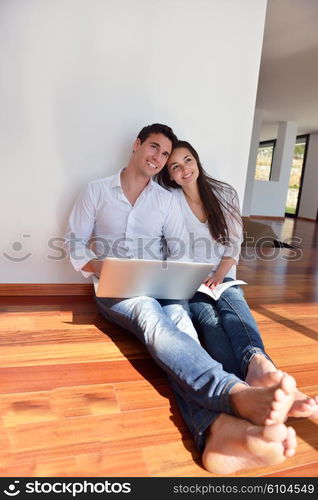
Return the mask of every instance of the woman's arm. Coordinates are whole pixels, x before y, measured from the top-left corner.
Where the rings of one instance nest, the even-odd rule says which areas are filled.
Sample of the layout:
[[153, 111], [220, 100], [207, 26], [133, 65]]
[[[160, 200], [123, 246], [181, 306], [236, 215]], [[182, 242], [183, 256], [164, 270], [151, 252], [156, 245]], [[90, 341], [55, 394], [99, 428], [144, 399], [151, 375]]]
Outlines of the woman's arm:
[[225, 277], [233, 265], [236, 265], [237, 262], [235, 258], [229, 257], [223, 257], [218, 266], [213, 276], [207, 278], [204, 282], [205, 285], [212, 289], [219, 284], [222, 283]]
[[207, 278], [204, 283], [212, 289], [219, 284], [222, 283], [233, 265], [237, 265], [239, 260], [242, 241], [243, 241], [242, 226], [240, 215], [240, 209], [238, 196], [235, 190], [232, 188], [230, 192], [223, 193], [223, 198], [227, 206], [231, 207], [230, 210], [225, 212], [225, 216], [229, 233], [229, 244], [225, 246], [224, 253], [222, 258], [213, 276]]

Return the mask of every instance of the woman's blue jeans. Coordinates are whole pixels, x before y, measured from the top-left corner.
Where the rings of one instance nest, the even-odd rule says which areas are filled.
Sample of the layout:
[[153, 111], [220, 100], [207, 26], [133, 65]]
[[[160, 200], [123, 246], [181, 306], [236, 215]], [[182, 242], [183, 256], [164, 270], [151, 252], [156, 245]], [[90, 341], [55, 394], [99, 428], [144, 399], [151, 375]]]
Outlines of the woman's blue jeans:
[[197, 445], [202, 452], [204, 445], [204, 433], [207, 428], [220, 413], [233, 414], [229, 401], [229, 391], [236, 383], [243, 383], [237, 376], [224, 370], [222, 364], [213, 359], [201, 345], [189, 316], [188, 302], [184, 301], [158, 300], [146, 296], [126, 299], [112, 298], [96, 298], [101, 314], [109, 321], [115, 323], [136, 335], [141, 342], [145, 345], [150, 354], [157, 363], [167, 374], [172, 387], [175, 392], [182, 415], [194, 437]]
[[[190, 301], [190, 308], [194, 325], [199, 334], [201, 339], [210, 355], [221, 363], [225, 371], [231, 372], [235, 374], [244, 381], [245, 379], [249, 363], [254, 355], [259, 353], [271, 360], [265, 352], [264, 347], [259, 330], [244, 296], [242, 289], [238, 286], [233, 286], [225, 290], [217, 302], [204, 293], [197, 292]], [[231, 281], [229, 277], [223, 281]]]

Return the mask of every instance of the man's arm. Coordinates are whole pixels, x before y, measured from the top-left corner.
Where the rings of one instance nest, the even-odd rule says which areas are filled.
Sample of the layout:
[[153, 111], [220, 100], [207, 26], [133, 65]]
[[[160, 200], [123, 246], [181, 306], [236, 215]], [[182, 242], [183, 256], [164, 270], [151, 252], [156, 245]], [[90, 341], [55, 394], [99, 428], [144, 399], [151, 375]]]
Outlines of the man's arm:
[[82, 271], [83, 276], [87, 277], [94, 273], [95, 273], [93, 261], [96, 257], [95, 253], [87, 245], [89, 240], [93, 233], [95, 222], [95, 209], [91, 191], [89, 184], [80, 195], [76, 201], [70, 215], [66, 234], [65, 235], [65, 247], [68, 253], [71, 263], [76, 271]]
[[89, 273], [94, 273], [98, 278], [100, 275], [102, 266], [102, 262], [103, 261], [94, 259], [90, 261], [81, 268], [82, 271]]

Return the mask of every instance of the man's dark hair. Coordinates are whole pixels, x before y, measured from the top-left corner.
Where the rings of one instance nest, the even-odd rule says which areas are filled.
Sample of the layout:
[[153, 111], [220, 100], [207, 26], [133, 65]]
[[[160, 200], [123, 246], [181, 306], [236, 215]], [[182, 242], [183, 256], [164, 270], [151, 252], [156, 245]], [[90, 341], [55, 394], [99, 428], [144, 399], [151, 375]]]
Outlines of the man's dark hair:
[[146, 126], [140, 131], [137, 137], [140, 141], [142, 143], [152, 134], [161, 134], [168, 138], [172, 143], [173, 146], [176, 141], [177, 141], [177, 138], [172, 129], [166, 125], [158, 123], [154, 123], [154, 124]]

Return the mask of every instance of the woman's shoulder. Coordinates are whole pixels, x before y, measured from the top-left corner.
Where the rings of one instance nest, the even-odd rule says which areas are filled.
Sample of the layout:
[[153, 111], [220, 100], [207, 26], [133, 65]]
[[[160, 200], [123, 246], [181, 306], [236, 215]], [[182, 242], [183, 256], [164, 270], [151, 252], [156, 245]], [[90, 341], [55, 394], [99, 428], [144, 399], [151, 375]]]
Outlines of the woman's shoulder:
[[230, 201], [237, 198], [238, 196], [237, 192], [233, 186], [228, 183], [221, 181], [217, 181], [213, 183], [213, 185], [214, 191], [219, 198], [222, 198], [226, 200], [226, 201]]

